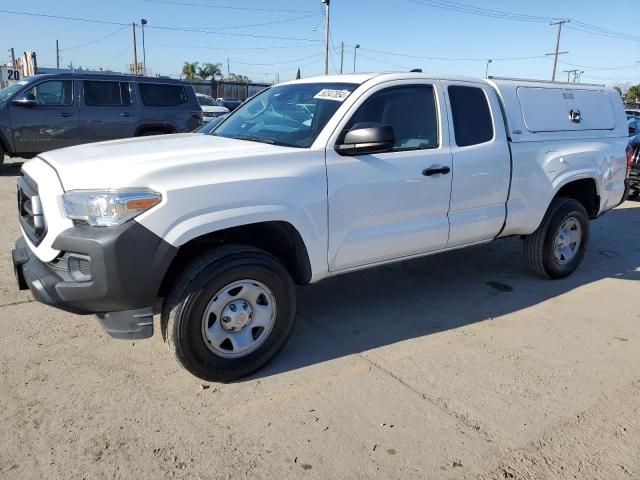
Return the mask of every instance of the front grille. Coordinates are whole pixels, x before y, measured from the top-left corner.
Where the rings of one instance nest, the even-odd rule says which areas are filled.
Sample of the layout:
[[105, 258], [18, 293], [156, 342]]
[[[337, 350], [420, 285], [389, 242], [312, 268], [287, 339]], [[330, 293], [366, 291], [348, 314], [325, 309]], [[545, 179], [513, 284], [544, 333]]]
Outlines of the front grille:
[[19, 218], [22, 227], [25, 233], [34, 245], [38, 245], [42, 240], [46, 234], [46, 223], [42, 206], [38, 192], [37, 184], [29, 177], [24, 172], [17, 182], [17, 195]]

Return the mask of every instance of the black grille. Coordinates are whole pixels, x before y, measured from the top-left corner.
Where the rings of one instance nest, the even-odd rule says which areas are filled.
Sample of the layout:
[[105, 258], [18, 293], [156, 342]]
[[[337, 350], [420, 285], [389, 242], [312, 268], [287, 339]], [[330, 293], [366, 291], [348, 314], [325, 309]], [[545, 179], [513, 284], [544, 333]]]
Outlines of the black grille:
[[38, 192], [37, 184], [29, 177], [25, 173], [17, 180], [17, 195], [19, 218], [22, 227], [25, 233], [34, 245], [38, 245], [42, 240], [46, 233], [46, 223]]

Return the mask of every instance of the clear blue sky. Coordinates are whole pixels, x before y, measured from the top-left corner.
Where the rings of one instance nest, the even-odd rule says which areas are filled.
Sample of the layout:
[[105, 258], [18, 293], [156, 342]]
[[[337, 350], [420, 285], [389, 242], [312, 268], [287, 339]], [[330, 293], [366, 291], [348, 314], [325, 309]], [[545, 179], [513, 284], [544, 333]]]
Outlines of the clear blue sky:
[[[255, 80], [273, 80], [278, 72], [280, 80], [293, 78], [299, 65], [304, 76], [322, 73], [323, 23], [321, 0], [273, 0], [269, 2], [254, 0], [113, 0], [106, 2], [83, 0], [22, 0], [18, 2], [2, 2], [0, 9], [125, 23], [147, 18], [150, 27], [173, 27], [215, 31], [210, 33], [152, 28], [146, 28], [147, 64], [153, 73], [177, 76], [184, 61], [222, 63], [226, 75], [228, 57], [232, 73], [244, 74]], [[418, 68], [434, 72], [484, 75], [487, 57], [496, 59], [490, 66], [490, 74], [517, 77], [550, 78], [553, 61], [548, 57], [519, 60], [497, 60], [503, 58], [542, 56], [554, 50], [556, 30], [545, 21], [524, 22], [443, 9], [419, 2], [425, 0], [332, 0], [331, 10], [333, 51], [330, 66], [331, 71], [340, 69], [340, 42], [346, 42], [344, 68], [348, 72], [353, 70], [353, 45], [359, 43], [357, 71], [373, 71]], [[635, 41], [590, 33], [574, 23], [563, 29], [561, 50], [570, 52], [560, 57], [562, 62], [558, 67], [560, 79], [566, 79], [564, 71], [575, 67], [585, 71], [581, 80], [596, 83], [620, 84], [627, 82], [640, 83], [640, 36], [638, 26], [638, 0], [621, 0], [610, 2], [591, 0], [483, 1], [459, 0], [468, 5], [532, 16], [575, 19], [591, 26], [635, 36]], [[131, 60], [131, 27], [19, 15], [0, 12], [0, 61], [7, 62], [9, 46], [20, 52], [29, 49], [36, 50], [41, 66], [55, 66], [55, 40], [59, 39], [62, 52], [62, 65], [108, 68], [123, 71]], [[458, 60], [433, 60], [411, 57], [444, 57]], [[140, 35], [138, 57], [142, 57]], [[267, 8], [280, 11], [260, 11]]]

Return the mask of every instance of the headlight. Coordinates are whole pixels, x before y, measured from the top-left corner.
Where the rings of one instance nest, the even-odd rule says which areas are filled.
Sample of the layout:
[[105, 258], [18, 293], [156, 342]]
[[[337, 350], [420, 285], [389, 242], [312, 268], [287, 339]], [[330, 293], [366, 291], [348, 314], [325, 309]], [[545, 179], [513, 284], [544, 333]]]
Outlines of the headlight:
[[62, 197], [65, 213], [69, 219], [85, 221], [92, 226], [115, 226], [123, 224], [159, 203], [162, 198], [160, 194], [150, 190], [143, 189], [139, 190], [118, 190], [88, 191], [80, 190], [67, 192]]

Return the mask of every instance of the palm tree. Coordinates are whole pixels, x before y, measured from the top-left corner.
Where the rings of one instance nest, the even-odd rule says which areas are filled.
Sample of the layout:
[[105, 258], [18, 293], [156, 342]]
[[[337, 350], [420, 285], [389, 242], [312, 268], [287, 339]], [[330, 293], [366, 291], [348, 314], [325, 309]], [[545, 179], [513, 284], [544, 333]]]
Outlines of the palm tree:
[[626, 94], [626, 98], [627, 102], [633, 103], [637, 103], [640, 102], [640, 84], [638, 85], [632, 86], [627, 90]]
[[247, 76], [231, 73], [227, 78], [228, 82], [245, 83], [249, 83], [251, 82], [249, 78]]
[[199, 62], [184, 62], [182, 70], [182, 77], [187, 80], [191, 81], [195, 80], [198, 63]]
[[220, 63], [214, 63], [216, 64], [209, 63], [205, 63], [197, 69], [197, 76], [205, 80], [211, 77], [214, 79], [222, 77], [222, 67]]

